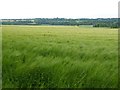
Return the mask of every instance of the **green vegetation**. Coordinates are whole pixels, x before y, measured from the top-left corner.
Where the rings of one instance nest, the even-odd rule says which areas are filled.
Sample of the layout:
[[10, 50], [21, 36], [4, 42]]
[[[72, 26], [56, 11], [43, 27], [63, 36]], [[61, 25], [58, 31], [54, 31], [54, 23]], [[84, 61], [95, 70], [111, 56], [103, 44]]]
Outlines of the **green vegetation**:
[[118, 82], [118, 31], [117, 29], [101, 28], [83, 27], [73, 26], [3, 26], [3, 72], [2, 70], [3, 76], [3, 88], [14, 88], [16, 87], [23, 88], [27, 87], [32, 88], [62, 88], [60, 87], [67, 88], [94, 88], [92, 87], [99, 88], [113, 88], [117, 87]]
[[0, 90], [2, 87], [2, 28], [0, 24]]
[[64, 25], [75, 26], [86, 25], [90, 25], [94, 27], [105, 27], [114, 28], [118, 28], [118, 18], [104, 18], [90, 19], [86, 18], [85, 20], [85, 18], [77, 19], [73, 19], [59, 18], [34, 18], [36, 19], [32, 18], [34, 19], [3, 19], [2, 22], [3, 25]]

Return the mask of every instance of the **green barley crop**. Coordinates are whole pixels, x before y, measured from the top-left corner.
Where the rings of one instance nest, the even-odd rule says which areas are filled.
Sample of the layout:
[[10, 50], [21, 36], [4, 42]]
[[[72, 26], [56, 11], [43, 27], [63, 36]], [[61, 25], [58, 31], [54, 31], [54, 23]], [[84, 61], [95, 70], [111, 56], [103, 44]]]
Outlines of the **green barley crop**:
[[3, 88], [59, 88], [113, 88], [117, 87], [118, 81], [118, 29], [102, 28], [83, 27], [73, 26], [3, 26], [3, 72], [2, 70], [3, 76], [3, 82], [2, 84]]

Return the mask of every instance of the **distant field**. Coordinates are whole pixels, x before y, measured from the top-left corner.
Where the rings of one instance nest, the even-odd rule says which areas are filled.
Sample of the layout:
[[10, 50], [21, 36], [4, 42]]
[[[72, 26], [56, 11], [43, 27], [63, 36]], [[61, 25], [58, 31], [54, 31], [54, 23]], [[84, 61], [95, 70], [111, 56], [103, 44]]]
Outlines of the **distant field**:
[[94, 88], [113, 88], [117, 87], [118, 83], [118, 31], [117, 29], [101, 28], [83, 27], [71, 26], [3, 26], [3, 72], [2, 70], [3, 76], [3, 88], [14, 88], [18, 87], [37, 88], [90, 88], [96, 87]]

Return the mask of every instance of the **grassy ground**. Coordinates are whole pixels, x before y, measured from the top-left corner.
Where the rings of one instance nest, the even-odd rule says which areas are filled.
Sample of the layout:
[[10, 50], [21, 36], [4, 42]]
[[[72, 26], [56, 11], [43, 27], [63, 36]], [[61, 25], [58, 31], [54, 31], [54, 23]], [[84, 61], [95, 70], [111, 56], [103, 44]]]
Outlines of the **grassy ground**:
[[2, 28], [0, 24], [0, 90], [2, 87]]
[[23, 87], [28, 87], [33, 88], [37, 87], [44, 88], [52, 87], [57, 88], [57, 87], [62, 88], [60, 87], [69, 88], [93, 88], [91, 87], [100, 88], [112, 88], [117, 87], [118, 76], [118, 37], [118, 31], [117, 29], [101, 28], [83, 27], [71, 26], [3, 26], [3, 86], [4, 88]]

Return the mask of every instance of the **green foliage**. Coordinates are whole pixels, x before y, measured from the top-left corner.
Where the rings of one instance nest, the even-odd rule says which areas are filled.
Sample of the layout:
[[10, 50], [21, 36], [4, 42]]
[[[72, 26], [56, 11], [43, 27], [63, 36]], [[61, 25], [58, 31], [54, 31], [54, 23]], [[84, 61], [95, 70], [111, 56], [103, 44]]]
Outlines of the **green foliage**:
[[118, 49], [118, 43], [117, 36], [118, 30], [114, 29], [102, 28], [97, 28], [70, 26], [3, 26], [3, 82], [3, 88], [43, 88], [85, 88], [113, 88], [117, 87], [118, 76], [118, 63], [117, 65]]
[[114, 28], [118, 28], [118, 18], [104, 18], [90, 19], [83, 19], [85, 18], [81, 19], [73, 19], [59, 18], [37, 18], [33, 19], [12, 19], [8, 20], [10, 19], [3, 20], [2, 24], [5, 25], [32, 25], [30, 24], [37, 25], [68, 25], [72, 26], [87, 25], [92, 25], [94, 27], [107, 27]]

